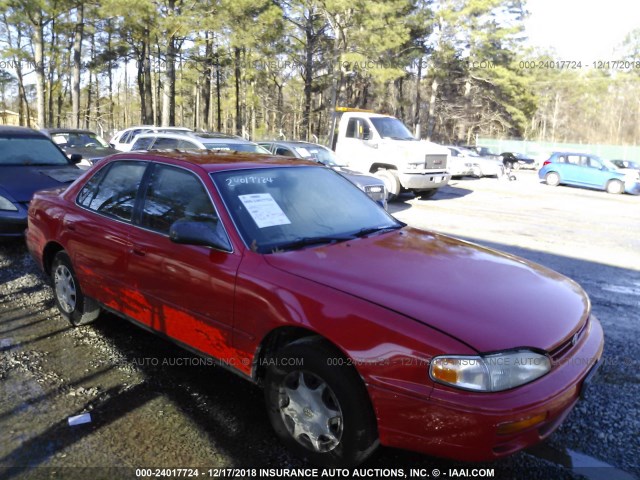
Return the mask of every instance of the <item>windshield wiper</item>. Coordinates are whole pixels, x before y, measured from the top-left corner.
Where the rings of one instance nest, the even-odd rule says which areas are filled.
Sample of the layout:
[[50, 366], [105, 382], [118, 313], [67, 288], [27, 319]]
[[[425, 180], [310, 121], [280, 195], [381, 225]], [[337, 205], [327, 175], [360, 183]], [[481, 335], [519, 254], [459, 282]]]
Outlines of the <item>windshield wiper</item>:
[[320, 236], [318, 237], [306, 237], [298, 238], [292, 241], [281, 244], [274, 248], [274, 251], [292, 250], [314, 245], [331, 244], [345, 241], [353, 239], [353, 236]]
[[356, 237], [362, 237], [376, 233], [382, 233], [386, 231], [395, 230], [402, 228], [402, 225], [396, 225], [392, 226], [380, 226], [374, 227], [364, 228], [360, 230], [353, 235]]

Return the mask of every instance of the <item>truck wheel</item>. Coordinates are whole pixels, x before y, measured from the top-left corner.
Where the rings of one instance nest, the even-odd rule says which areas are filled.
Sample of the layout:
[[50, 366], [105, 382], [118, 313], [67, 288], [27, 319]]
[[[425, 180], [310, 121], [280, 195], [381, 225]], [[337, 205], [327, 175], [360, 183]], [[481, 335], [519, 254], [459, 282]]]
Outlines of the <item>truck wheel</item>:
[[611, 180], [607, 183], [606, 190], [607, 192], [611, 194], [619, 194], [623, 193], [624, 189], [624, 187], [623, 183], [617, 180]]
[[428, 190], [420, 191], [415, 191], [414, 194], [422, 200], [427, 200], [431, 198], [436, 194], [438, 190], [436, 189], [432, 189]]
[[380, 169], [374, 173], [374, 176], [380, 179], [384, 182], [388, 195], [388, 200], [390, 201], [396, 198], [400, 194], [401, 190], [401, 186], [398, 178], [397, 173], [392, 170]]
[[75, 326], [85, 325], [94, 321], [100, 315], [100, 306], [92, 299], [84, 296], [81, 290], [69, 257], [66, 252], [61, 251], [56, 254], [52, 263], [51, 278], [56, 304], [62, 316]]
[[298, 456], [318, 466], [347, 468], [356, 466], [368, 457], [378, 445], [377, 430], [375, 416], [365, 385], [355, 369], [349, 365], [339, 351], [325, 341], [317, 339], [304, 339], [284, 347], [270, 362], [265, 379], [265, 397], [268, 415], [275, 432], [283, 443]]

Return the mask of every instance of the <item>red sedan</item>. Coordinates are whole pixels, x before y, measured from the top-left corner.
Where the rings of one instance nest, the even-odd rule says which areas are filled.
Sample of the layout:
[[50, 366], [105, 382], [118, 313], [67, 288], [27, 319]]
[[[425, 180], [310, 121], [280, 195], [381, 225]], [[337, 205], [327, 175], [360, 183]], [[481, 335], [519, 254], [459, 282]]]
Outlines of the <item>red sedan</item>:
[[380, 444], [463, 460], [486, 460], [504, 456], [539, 442], [557, 428], [579, 398], [603, 351], [603, 331], [582, 288], [562, 275], [519, 258], [434, 233], [407, 228], [337, 173], [310, 162], [258, 155], [195, 153], [130, 153], [113, 156], [90, 169], [68, 189], [37, 192], [29, 208], [28, 250], [51, 279], [59, 311], [76, 326], [95, 320], [102, 309], [114, 312], [264, 386], [268, 415], [279, 438], [298, 455], [322, 466], [351, 466], [363, 461]]

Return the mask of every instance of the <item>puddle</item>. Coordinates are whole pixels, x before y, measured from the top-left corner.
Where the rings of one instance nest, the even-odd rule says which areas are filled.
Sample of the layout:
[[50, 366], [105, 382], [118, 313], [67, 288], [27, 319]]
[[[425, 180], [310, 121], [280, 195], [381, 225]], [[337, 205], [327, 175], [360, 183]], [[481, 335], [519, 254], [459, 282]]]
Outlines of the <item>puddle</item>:
[[607, 463], [585, 454], [568, 449], [558, 449], [545, 443], [543, 443], [526, 450], [527, 454], [555, 463], [573, 471], [589, 480], [639, 480], [634, 475], [619, 469]]

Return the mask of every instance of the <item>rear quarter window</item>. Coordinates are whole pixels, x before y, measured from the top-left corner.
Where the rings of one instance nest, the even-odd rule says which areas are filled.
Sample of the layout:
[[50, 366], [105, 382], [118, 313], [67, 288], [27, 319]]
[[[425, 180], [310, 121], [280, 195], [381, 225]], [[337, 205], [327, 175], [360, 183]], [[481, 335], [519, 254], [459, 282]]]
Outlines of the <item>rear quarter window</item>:
[[147, 166], [146, 162], [132, 161], [118, 161], [98, 171], [85, 185], [81, 190], [77, 198], [78, 204], [98, 213], [126, 221], [131, 221], [140, 184]]

